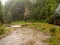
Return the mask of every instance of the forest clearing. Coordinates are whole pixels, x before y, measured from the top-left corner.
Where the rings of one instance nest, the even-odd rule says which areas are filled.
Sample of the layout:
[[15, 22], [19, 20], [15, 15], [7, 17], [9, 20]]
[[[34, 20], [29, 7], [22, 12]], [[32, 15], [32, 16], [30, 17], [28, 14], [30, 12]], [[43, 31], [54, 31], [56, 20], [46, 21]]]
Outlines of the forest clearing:
[[58, 0], [0, 0], [0, 45], [60, 45], [60, 1]]

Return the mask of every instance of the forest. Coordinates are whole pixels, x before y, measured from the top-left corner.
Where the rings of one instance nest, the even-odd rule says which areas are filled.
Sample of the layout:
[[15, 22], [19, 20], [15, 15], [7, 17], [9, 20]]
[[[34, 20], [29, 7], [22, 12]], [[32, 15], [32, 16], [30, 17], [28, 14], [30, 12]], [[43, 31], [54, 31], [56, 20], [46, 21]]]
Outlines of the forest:
[[[0, 41], [1, 45], [9, 45], [10, 41], [9, 43], [10, 39], [9, 41], [10, 37], [9, 37], [5, 37], [9, 35], [10, 36], [11, 36], [11, 38], [15, 35], [17, 34], [15, 32], [14, 35], [10, 32], [14, 32], [16, 29], [16, 32], [20, 33], [17, 35], [21, 34], [24, 35], [21, 33], [25, 33], [26, 32], [22, 32], [24, 31], [25, 31], [27, 32], [27, 34], [31, 32], [32, 33], [32, 32], [36, 35], [34, 35], [32, 34], [31, 34], [34, 39], [35, 37], [33, 36], [37, 35], [36, 36], [38, 35], [37, 39], [36, 37], [36, 43], [34, 40], [32, 43], [32, 40], [27, 40], [31, 38], [25, 38], [28, 39], [24, 41], [28, 41], [26, 43], [21, 41], [19, 41], [23, 43], [21, 43], [17, 44], [19, 43], [14, 44], [13, 41], [14, 43], [13, 39], [10, 40], [12, 40], [10, 45], [60, 45], [60, 0], [8, 0], [4, 3], [6, 4], [2, 4], [2, 1], [0, 1]], [[42, 38], [38, 36], [43, 35], [42, 36], [45, 34], [45, 36], [47, 35], [48, 37], [48, 39], [45, 39], [46, 37], [42, 37], [44, 39], [44, 40], [41, 39], [42, 42], [37, 41], [39, 37], [39, 39]], [[23, 31], [21, 32], [19, 32], [19, 30], [23, 30]], [[34, 32], [36, 32], [35, 30], [37, 30], [37, 32], [36, 34]], [[19, 40], [20, 38], [24, 38], [20, 36]], [[44, 34], [40, 34], [40, 33], [44, 33]], [[7, 41], [6, 40], [8, 40], [8, 44], [7, 42], [6, 44]], [[2, 43], [4, 42], [2, 41], [6, 41], [6, 42]], [[32, 31], [29, 31], [31, 30], [32, 28]], [[17, 37], [18, 36], [14, 37], [17, 38]], [[25, 34], [24, 36], [26, 36]], [[5, 39], [3, 39], [4, 37]], [[26, 30], [25, 29], [26, 27]]]

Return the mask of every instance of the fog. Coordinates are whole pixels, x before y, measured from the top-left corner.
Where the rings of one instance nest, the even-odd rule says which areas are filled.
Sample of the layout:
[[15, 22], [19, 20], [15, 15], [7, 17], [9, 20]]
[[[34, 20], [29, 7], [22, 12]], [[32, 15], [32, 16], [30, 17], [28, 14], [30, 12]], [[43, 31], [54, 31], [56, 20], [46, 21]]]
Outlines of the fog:
[[8, 0], [0, 0], [2, 3], [2, 4], [6, 4], [4, 3]]

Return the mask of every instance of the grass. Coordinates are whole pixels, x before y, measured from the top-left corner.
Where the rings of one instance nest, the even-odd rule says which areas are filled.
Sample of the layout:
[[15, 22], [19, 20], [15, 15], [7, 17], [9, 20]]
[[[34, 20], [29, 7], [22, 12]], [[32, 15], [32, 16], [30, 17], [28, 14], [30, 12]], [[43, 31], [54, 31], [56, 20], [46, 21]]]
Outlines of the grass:
[[0, 40], [2, 38], [11, 32], [10, 28], [6, 28], [5, 26], [0, 26]]
[[27, 23], [23, 21], [14, 21], [16, 22], [12, 22], [11, 24], [15, 25], [19, 24], [20, 25], [24, 24], [23, 25]]
[[49, 38], [48, 41], [49, 45], [58, 45], [58, 41], [56, 37], [57, 36], [53, 36]]
[[6, 27], [1, 26], [0, 29], [0, 35], [4, 34], [6, 29], [4, 28]]

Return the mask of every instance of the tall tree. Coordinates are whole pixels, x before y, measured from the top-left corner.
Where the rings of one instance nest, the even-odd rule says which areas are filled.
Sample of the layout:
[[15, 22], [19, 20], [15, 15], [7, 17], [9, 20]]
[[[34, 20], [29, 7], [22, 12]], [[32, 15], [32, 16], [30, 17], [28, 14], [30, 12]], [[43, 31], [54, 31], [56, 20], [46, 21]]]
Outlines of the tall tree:
[[0, 0], [0, 22], [2, 25], [3, 21], [3, 16], [2, 5]]

